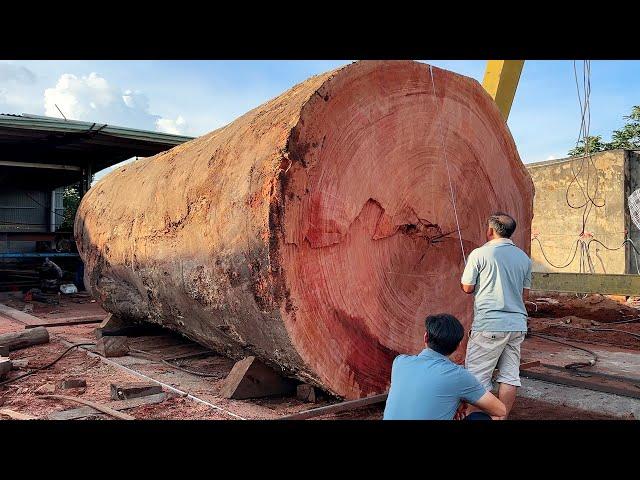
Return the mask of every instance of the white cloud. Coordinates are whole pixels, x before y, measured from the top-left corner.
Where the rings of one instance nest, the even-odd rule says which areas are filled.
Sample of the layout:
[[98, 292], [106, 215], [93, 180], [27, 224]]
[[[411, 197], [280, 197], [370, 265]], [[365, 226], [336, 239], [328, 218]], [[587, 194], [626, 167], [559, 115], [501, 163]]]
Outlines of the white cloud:
[[90, 75], [78, 76], [68, 73], [62, 74], [54, 87], [47, 88], [44, 93], [45, 115], [60, 117], [59, 108], [67, 119], [93, 121], [127, 127], [150, 130], [156, 130], [168, 133], [183, 134], [186, 128], [186, 120], [180, 115], [174, 120], [150, 113], [149, 101], [145, 94], [139, 91], [123, 90], [117, 86], [110, 83], [103, 77], [93, 71]]
[[553, 160], [557, 158], [553, 155], [551, 155], [547, 157], [546, 160]]
[[161, 118], [156, 121], [156, 128], [161, 132], [170, 134], [179, 135], [184, 134], [186, 127], [186, 121], [182, 116], [178, 116], [175, 120], [167, 118]]

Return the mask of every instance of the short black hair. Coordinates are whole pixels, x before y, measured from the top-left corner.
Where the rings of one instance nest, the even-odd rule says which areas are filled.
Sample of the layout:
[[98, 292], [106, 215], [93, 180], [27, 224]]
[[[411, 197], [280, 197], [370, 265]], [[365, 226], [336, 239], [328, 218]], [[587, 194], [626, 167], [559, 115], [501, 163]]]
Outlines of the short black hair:
[[498, 235], [503, 238], [510, 238], [514, 232], [516, 228], [516, 221], [509, 215], [503, 212], [496, 212], [489, 217], [488, 221], [488, 225], [493, 228]]
[[447, 356], [454, 352], [460, 343], [464, 336], [464, 328], [458, 319], [452, 315], [443, 313], [428, 316], [425, 321], [425, 325], [428, 336], [427, 340], [427, 344], [429, 348], [443, 355]]

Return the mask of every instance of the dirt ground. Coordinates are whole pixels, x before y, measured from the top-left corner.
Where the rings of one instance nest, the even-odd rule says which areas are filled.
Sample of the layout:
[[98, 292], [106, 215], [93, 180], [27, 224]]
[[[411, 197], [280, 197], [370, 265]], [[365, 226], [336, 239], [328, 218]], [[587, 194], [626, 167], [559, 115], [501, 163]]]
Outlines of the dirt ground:
[[546, 295], [532, 295], [527, 306], [530, 315], [529, 324], [531, 331], [593, 344], [621, 346], [640, 351], [640, 310], [635, 307], [635, 303], [619, 302], [601, 295], [589, 295], [585, 298], [580, 298], [575, 295]]
[[[106, 363], [88, 351], [75, 349], [50, 368], [0, 388], [0, 409], [8, 409], [45, 419], [52, 412], [82, 407], [74, 403], [42, 398], [43, 392], [77, 397], [110, 405], [110, 384], [118, 382], [141, 382], [141, 374], [164, 383], [167, 397], [162, 403], [144, 405], [125, 411], [137, 419], [275, 419], [311, 408], [328, 405], [337, 401], [325, 397], [315, 404], [305, 403], [292, 396], [250, 400], [230, 400], [221, 398], [218, 394], [226, 376], [234, 365], [232, 360], [212, 354], [174, 362], [185, 368], [213, 376], [199, 377], [151, 359], [148, 354], [122, 357]], [[532, 330], [565, 337], [637, 350], [640, 343], [635, 337], [607, 332], [591, 332], [575, 329], [605, 325], [601, 318], [606, 318], [609, 323], [631, 318], [635, 308], [605, 299], [559, 299], [557, 304], [536, 298], [539, 312], [557, 318], [531, 317], [530, 324]], [[28, 361], [27, 369], [11, 372], [9, 379], [36, 367], [48, 364], [61, 354], [70, 344], [81, 342], [95, 342], [94, 330], [97, 324], [49, 327], [51, 342], [12, 352], [9, 357]], [[32, 302], [25, 303], [19, 297], [1, 296], [0, 302], [46, 320], [77, 317], [106, 315], [99, 305], [86, 296], [73, 296], [62, 298], [59, 306]], [[510, 418], [514, 420], [561, 420], [580, 419], [589, 420], [612, 419], [608, 416], [525, 398], [518, 398]], [[166, 358], [203, 348], [173, 334], [130, 338], [131, 345], [152, 355]], [[317, 419], [374, 420], [382, 418], [382, 406], [324, 416]], [[12, 319], [0, 315], [0, 333], [23, 330], [25, 326]], [[86, 380], [86, 388], [60, 390], [59, 382], [71, 378], [82, 378]], [[639, 323], [615, 324], [616, 328], [640, 333]], [[565, 301], [571, 305], [574, 311], [584, 316], [566, 315]], [[202, 402], [196, 401], [172, 390], [172, 388], [192, 395]], [[96, 414], [84, 419], [109, 419], [106, 415]], [[607, 312], [599, 318], [595, 312], [602, 312], [604, 302]], [[610, 313], [611, 309], [618, 310], [617, 316]]]

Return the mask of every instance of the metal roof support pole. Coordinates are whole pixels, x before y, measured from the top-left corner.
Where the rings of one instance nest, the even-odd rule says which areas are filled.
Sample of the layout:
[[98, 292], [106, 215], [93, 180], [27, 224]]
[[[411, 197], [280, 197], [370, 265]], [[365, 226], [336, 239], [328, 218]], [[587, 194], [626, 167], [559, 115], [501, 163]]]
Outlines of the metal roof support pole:
[[90, 190], [93, 175], [92, 168], [92, 162], [90, 159], [87, 163], [87, 177], [86, 182], [87, 180], [86, 191]]
[[55, 232], [56, 228], [56, 193], [54, 188], [52, 191], [51, 189], [50, 202], [50, 232]]

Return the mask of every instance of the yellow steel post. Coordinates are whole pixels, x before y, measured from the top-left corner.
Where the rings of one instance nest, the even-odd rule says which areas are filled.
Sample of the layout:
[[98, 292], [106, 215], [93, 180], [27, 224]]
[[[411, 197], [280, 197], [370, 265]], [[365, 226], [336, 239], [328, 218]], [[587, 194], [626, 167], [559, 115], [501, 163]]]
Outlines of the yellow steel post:
[[489, 93], [496, 103], [506, 122], [508, 118], [525, 60], [488, 60], [482, 86]]

